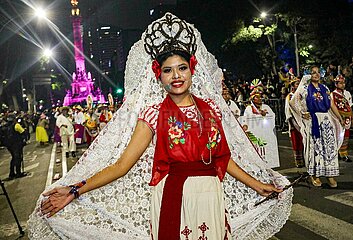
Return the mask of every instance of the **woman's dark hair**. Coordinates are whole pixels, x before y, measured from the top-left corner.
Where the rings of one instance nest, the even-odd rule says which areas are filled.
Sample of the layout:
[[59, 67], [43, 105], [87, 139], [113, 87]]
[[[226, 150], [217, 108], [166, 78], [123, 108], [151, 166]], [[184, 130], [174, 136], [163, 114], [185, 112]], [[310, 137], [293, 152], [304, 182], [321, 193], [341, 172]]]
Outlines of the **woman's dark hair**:
[[176, 50], [168, 52], [167, 52], [158, 56], [157, 57], [156, 59], [159, 64], [162, 65], [166, 59], [172, 56], [177, 55], [183, 58], [185, 61], [190, 62], [191, 55], [188, 53], [184, 51]]
[[315, 65], [311, 65], [313, 66], [310, 66], [309, 70], [310, 68], [310, 70], [311, 72], [313, 68], [317, 68], [320, 69], [319, 66]]

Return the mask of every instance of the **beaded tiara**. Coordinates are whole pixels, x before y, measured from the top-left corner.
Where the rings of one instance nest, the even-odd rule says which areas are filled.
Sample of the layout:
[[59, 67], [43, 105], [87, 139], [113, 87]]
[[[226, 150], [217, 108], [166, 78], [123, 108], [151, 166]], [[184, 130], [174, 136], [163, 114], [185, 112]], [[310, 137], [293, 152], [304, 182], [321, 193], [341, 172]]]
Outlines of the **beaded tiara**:
[[152, 23], [147, 29], [144, 35], [144, 47], [146, 52], [154, 59], [163, 54], [169, 52], [177, 50], [186, 52], [191, 55], [195, 54], [197, 48], [196, 41], [196, 37], [192, 28], [184, 21], [178, 18], [170, 13], [166, 13], [163, 17]]

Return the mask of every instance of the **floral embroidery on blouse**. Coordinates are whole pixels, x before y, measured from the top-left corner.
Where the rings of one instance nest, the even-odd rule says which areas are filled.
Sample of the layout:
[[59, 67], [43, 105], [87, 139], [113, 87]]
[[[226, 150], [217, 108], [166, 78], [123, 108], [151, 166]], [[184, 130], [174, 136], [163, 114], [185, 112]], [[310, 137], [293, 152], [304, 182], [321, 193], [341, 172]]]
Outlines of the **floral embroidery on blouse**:
[[206, 146], [210, 151], [211, 148], [215, 148], [217, 145], [221, 140], [221, 136], [220, 131], [217, 127], [216, 122], [214, 118], [215, 116], [213, 115], [212, 111], [210, 111], [211, 115], [213, 118], [209, 118], [211, 125], [211, 129], [209, 135], [209, 140]]
[[[314, 93], [313, 96], [315, 100], [320, 102], [321, 101], [323, 100], [323, 97], [320, 91], [320, 88], [316, 88], [317, 90], [318, 91]], [[327, 90], [326, 93], [329, 97], [330, 96], [330, 92], [331, 91]]]
[[320, 92], [317, 92], [313, 94], [315, 100], [320, 101], [324, 100], [323, 99], [323, 97]]
[[169, 146], [171, 149], [176, 145], [180, 143], [181, 144], [185, 144], [186, 131], [190, 129], [191, 127], [191, 125], [187, 122], [182, 123], [184, 122], [177, 121], [176, 117], [170, 116], [168, 119], [169, 128], [168, 133], [169, 137], [168, 138], [170, 143]]
[[221, 141], [221, 136], [220, 132], [218, 128], [216, 128], [215, 124], [215, 120], [212, 118], [210, 118], [211, 125], [211, 129], [209, 135], [209, 141], [206, 146], [207, 146], [208, 149], [215, 148], [217, 144]]

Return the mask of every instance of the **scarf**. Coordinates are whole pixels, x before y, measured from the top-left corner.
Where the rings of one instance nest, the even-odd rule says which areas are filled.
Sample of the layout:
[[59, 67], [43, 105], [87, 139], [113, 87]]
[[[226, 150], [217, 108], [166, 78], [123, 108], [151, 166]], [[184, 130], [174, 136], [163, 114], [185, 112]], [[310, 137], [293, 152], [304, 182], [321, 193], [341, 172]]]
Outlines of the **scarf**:
[[312, 134], [314, 138], [319, 138], [320, 136], [320, 130], [319, 126], [318, 119], [315, 113], [320, 112], [327, 113], [331, 106], [330, 98], [329, 100], [329, 94], [327, 89], [324, 85], [320, 84], [318, 89], [314, 87], [314, 86], [311, 82], [308, 86], [308, 94], [306, 100], [307, 107], [312, 119]]

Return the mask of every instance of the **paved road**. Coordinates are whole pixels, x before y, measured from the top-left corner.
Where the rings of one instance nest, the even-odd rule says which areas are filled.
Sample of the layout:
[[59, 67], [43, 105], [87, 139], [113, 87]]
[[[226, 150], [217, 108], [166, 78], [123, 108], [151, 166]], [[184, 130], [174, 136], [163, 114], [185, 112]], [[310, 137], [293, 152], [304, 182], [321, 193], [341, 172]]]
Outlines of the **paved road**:
[[[340, 167], [341, 175], [338, 179], [339, 185], [337, 189], [330, 189], [326, 183], [320, 188], [309, 188], [304, 185], [295, 187], [294, 194], [293, 206], [290, 218], [280, 232], [270, 239], [291, 240], [303, 239], [318, 240], [329, 239], [338, 240], [353, 239], [353, 163], [340, 162]], [[50, 145], [43, 147], [38, 146], [33, 142], [25, 146], [24, 155], [25, 170], [31, 172], [30, 176], [10, 181], [6, 181], [5, 185], [21, 224], [26, 232], [26, 222], [35, 205], [36, 200], [45, 187], [53, 182], [53, 178], [64, 175], [74, 164], [78, 160], [71, 157], [67, 159], [61, 153], [60, 148], [55, 145]], [[293, 158], [288, 135], [279, 133], [278, 139], [281, 167], [276, 169], [286, 176], [291, 180], [297, 177], [299, 172], [305, 171], [305, 169], [298, 169], [294, 167]], [[9, 208], [6, 200], [4, 196], [0, 196], [0, 239], [19, 239], [18, 230]], [[3, 179], [7, 178], [10, 155], [5, 149], [0, 149], [0, 178]], [[86, 148], [84, 145], [79, 148], [79, 156]], [[353, 139], [350, 144], [353, 146]], [[26, 235], [25, 237], [20, 239], [27, 239]]]

